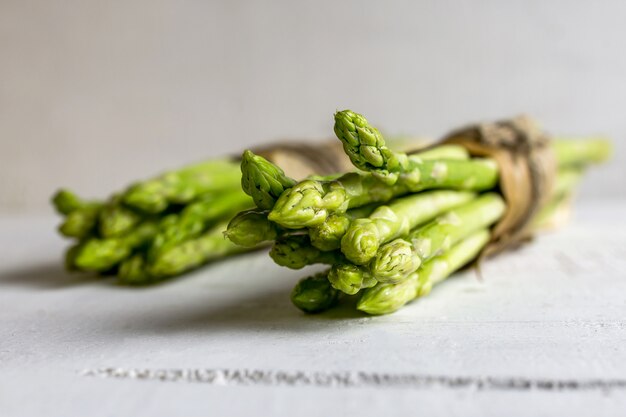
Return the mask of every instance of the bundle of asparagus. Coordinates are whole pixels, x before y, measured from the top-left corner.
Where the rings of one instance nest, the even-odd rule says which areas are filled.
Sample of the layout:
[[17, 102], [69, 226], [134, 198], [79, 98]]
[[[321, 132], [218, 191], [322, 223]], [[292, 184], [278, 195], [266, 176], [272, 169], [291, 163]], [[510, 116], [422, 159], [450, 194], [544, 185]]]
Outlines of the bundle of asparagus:
[[[86, 271], [116, 275], [119, 283], [131, 285], [151, 284], [183, 273], [213, 260], [251, 250], [232, 243], [222, 236], [228, 221], [239, 211], [256, 206], [266, 207], [268, 203], [257, 199], [258, 193], [251, 194], [248, 188], [253, 185], [241, 181], [240, 163], [244, 170], [255, 169], [255, 165], [248, 163], [253, 154], [244, 154], [242, 159], [229, 158], [208, 161], [184, 167], [135, 184], [105, 200], [93, 201], [83, 199], [67, 189], [59, 190], [52, 199], [53, 204], [64, 219], [58, 230], [63, 235], [76, 241], [66, 252], [66, 266], [68, 270]], [[300, 178], [313, 171], [320, 172], [337, 170], [349, 163], [333, 141], [333, 147], [320, 145], [327, 157], [322, 164], [310, 156], [313, 152], [306, 145], [297, 147], [278, 144], [264, 148], [263, 152], [278, 160], [295, 165], [289, 170]], [[267, 182], [261, 185], [270, 189], [294, 186], [294, 180], [274, 185], [272, 177], [267, 177]]]
[[[381, 133], [362, 116], [349, 110], [336, 112], [334, 130], [354, 166], [355, 171], [324, 177], [311, 177], [299, 182], [287, 177], [281, 169], [263, 158], [248, 151], [244, 155], [242, 183], [258, 208], [241, 212], [231, 220], [225, 234], [232, 242], [245, 247], [253, 247], [269, 241], [274, 243], [269, 254], [277, 264], [295, 269], [314, 264], [326, 264], [330, 266], [326, 271], [301, 280], [291, 294], [293, 305], [308, 313], [317, 313], [333, 307], [341, 297], [358, 296], [357, 309], [369, 314], [386, 314], [394, 312], [410, 301], [429, 293], [432, 287], [477, 258], [491, 241], [494, 227], [508, 212], [510, 202], [503, 198], [499, 184], [502, 174], [496, 161], [488, 157], [471, 157], [465, 145], [445, 144], [412, 154], [389, 150]], [[548, 199], [530, 223], [535, 230], [549, 223], [554, 213], [568, 201], [586, 166], [605, 160], [610, 155], [610, 144], [603, 140], [594, 139], [583, 141], [554, 140], [550, 145], [556, 161], [557, 174]]]
[[88, 201], [65, 189], [58, 191], [52, 201], [57, 211], [66, 217], [59, 228], [61, 234], [77, 241], [66, 253], [66, 267], [70, 270], [91, 271], [101, 273], [116, 273], [120, 283], [135, 285], [148, 284], [183, 272], [220, 256], [242, 252], [244, 249], [224, 240], [222, 234], [225, 222], [237, 212], [253, 205], [252, 199], [241, 190], [239, 161], [231, 160], [214, 160], [186, 167], [136, 184], [104, 201]]

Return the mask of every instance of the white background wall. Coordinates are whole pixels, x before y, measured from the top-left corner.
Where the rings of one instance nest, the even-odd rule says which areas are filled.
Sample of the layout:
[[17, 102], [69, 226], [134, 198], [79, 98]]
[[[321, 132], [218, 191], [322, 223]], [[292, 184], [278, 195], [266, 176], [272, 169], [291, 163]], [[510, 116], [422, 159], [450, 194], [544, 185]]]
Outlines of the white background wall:
[[347, 107], [363, 113], [386, 132], [439, 135], [465, 122], [513, 115], [523, 111], [538, 117], [550, 131], [569, 134], [604, 133], [614, 137], [617, 155], [613, 163], [589, 175], [582, 193], [587, 198], [626, 198], [626, 145], [626, 2], [622, 1], [321, 1], [92, 1], [0, 0], [0, 210], [46, 210], [49, 195], [62, 184], [90, 196], [102, 196], [137, 178], [190, 161], [236, 151], [254, 143], [287, 137], [324, 137], [332, 134], [332, 112]]

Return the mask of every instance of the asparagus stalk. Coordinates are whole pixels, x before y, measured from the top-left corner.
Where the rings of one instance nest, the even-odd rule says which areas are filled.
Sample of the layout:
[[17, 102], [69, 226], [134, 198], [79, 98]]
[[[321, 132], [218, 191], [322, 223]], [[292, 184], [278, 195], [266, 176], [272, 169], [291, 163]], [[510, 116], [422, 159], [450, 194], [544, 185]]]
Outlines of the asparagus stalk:
[[285, 191], [279, 198], [267, 217], [285, 228], [299, 228], [315, 226], [323, 223], [331, 213], [345, 213], [348, 209], [372, 203], [382, 203], [405, 194], [436, 188], [476, 191], [488, 190], [495, 186], [498, 176], [496, 164], [492, 160], [473, 159], [468, 161], [462, 160], [423, 161], [413, 172], [400, 176], [397, 182], [391, 185], [382, 182], [370, 173], [349, 173], [331, 181], [306, 180]]
[[609, 140], [600, 138], [589, 138], [585, 140], [565, 140], [561, 139], [552, 141], [552, 148], [559, 168], [578, 166], [582, 166], [604, 162], [610, 158], [612, 151], [612, 145]]
[[118, 283], [125, 285], [143, 285], [151, 283], [155, 280], [148, 270], [148, 266], [146, 262], [145, 254], [141, 253], [136, 253], [123, 261], [120, 265], [118, 271]]
[[[448, 188], [473, 191], [492, 189], [498, 178], [497, 167], [493, 161], [478, 159], [468, 160], [468, 151], [457, 145], [443, 145], [403, 157], [410, 162], [411, 170], [405, 171], [395, 179], [392, 184], [384, 180], [385, 176], [368, 173], [348, 173], [333, 179], [316, 179], [310, 178], [295, 185], [280, 196], [268, 218], [286, 228], [314, 227], [322, 224], [331, 213], [341, 214], [352, 208], [360, 207], [367, 204], [386, 202], [394, 198], [408, 193], [437, 188]], [[381, 153], [400, 155], [388, 149], [380, 135]], [[371, 168], [371, 166], [356, 163], [357, 168]]]
[[58, 230], [62, 235], [79, 239], [83, 239], [90, 235], [95, 231], [99, 214], [102, 208], [102, 203], [96, 202], [91, 202], [68, 213], [62, 224], [60, 225]]
[[291, 292], [291, 300], [294, 305], [301, 310], [307, 313], [318, 313], [326, 310], [332, 307], [337, 303], [339, 296], [339, 292], [332, 287], [327, 278], [328, 270], [300, 280]]
[[491, 225], [501, 218], [505, 210], [505, 204], [501, 196], [495, 193], [487, 193], [464, 205], [451, 210], [420, 228], [414, 230], [403, 238], [399, 238], [381, 247], [370, 264], [370, 270], [379, 282], [396, 283], [402, 280], [417, 269], [423, 262], [447, 250], [453, 245], [475, 232]]
[[570, 212], [570, 207], [572, 194], [563, 194], [556, 197], [543, 207], [535, 217], [532, 222], [532, 227], [536, 230], [541, 230], [552, 229], [559, 226], [566, 219]]
[[[425, 226], [414, 231], [416, 235], [401, 239], [397, 239], [383, 246], [371, 265], [372, 273], [362, 267], [347, 263], [334, 264], [328, 274], [328, 279], [333, 287], [347, 294], [354, 295], [362, 289], [370, 287], [379, 282], [368, 297], [376, 297], [376, 307], [381, 312], [371, 314], [385, 314], [396, 310], [414, 297], [415, 286], [423, 282], [424, 273], [420, 270], [420, 280], [415, 272], [422, 262], [413, 246], [414, 243], [431, 254], [424, 257], [426, 271], [438, 263], [427, 267], [428, 261], [450, 249], [451, 245], [492, 224], [503, 214], [504, 204], [500, 196], [491, 192], [475, 200], [444, 215]], [[560, 191], [571, 191], [576, 172], [572, 171], [560, 176], [555, 189]], [[547, 219], [554, 211], [555, 205], [549, 205], [539, 214], [538, 219]], [[381, 258], [389, 265], [376, 267], [374, 263]], [[433, 284], [427, 284], [421, 294], [425, 295], [426, 291]], [[427, 244], [428, 236], [432, 237], [432, 247]], [[391, 292], [394, 296], [385, 297], [386, 292]], [[368, 304], [367, 297], [363, 303]]]
[[128, 232], [142, 221], [142, 216], [134, 211], [124, 206], [117, 195], [104, 204], [98, 215], [98, 228], [100, 236], [106, 238], [120, 236]]
[[433, 286], [443, 280], [476, 257], [489, 240], [489, 231], [484, 229], [475, 232], [454, 246], [448, 251], [427, 261], [418, 271], [411, 274], [409, 278], [397, 284], [380, 283], [369, 289], [365, 290], [357, 305], [357, 309], [372, 315], [390, 314], [396, 311], [414, 298], [428, 294]]
[[[311, 240], [311, 244], [321, 250], [327, 251], [339, 249], [341, 246], [341, 238], [344, 236], [352, 222], [357, 219], [368, 217], [376, 208], [376, 204], [372, 204], [348, 210], [346, 213], [333, 213], [321, 224], [309, 228], [309, 233]], [[465, 160], [469, 158], [468, 152], [465, 148], [455, 145], [443, 145], [434, 148], [421, 151], [414, 155], [408, 156], [411, 158], [418, 158], [422, 160], [450, 159]]]
[[159, 232], [155, 237], [148, 253], [148, 257], [151, 262], [162, 253], [189, 239], [195, 238], [204, 232], [209, 224], [230, 217], [241, 210], [250, 207], [252, 203], [249, 196], [245, 194], [239, 189], [215, 194], [211, 193], [185, 207], [180, 214], [167, 216], [161, 223]]
[[85, 244], [82, 242], [78, 242], [67, 249], [65, 253], [64, 261], [65, 269], [71, 272], [77, 271], [80, 269], [76, 265], [76, 258], [82, 249], [82, 246]]
[[157, 232], [157, 226], [155, 222], [151, 221], [145, 221], [130, 233], [121, 237], [103, 239], [93, 238], [88, 240], [81, 244], [79, 249], [74, 258], [74, 264], [78, 269], [86, 271], [106, 271], [112, 268], [125, 259], [137, 248], [145, 245], [153, 239]]
[[562, 196], [566, 194], [570, 194], [573, 190], [579, 183], [582, 177], [583, 170], [578, 168], [563, 168], [558, 171], [554, 185], [551, 194], [553, 199]]
[[333, 264], [328, 274], [328, 279], [331, 285], [336, 289], [348, 295], [353, 295], [357, 293], [362, 289], [373, 287], [378, 281], [371, 275], [367, 269], [344, 261]]
[[149, 265], [149, 275], [153, 280], [157, 280], [172, 276], [181, 274], [213, 260], [221, 259], [225, 256], [241, 253], [246, 251], [247, 249], [236, 245], [224, 238], [223, 233], [226, 227], [226, 223], [220, 223], [207, 231], [197, 238], [185, 241], [160, 253]]
[[[402, 152], [395, 152], [388, 148], [382, 135], [361, 115], [348, 110], [335, 113], [335, 133], [343, 145], [346, 152], [355, 166], [366, 171], [370, 171], [392, 184], [404, 175], [412, 175], [420, 163]], [[580, 141], [564, 140], [556, 140], [552, 142], [552, 147], [559, 168], [571, 166], [587, 165], [591, 163], [599, 163], [609, 158], [612, 150], [611, 142], [601, 139]]]
[[557, 176], [557, 179], [552, 191], [552, 199], [540, 210], [532, 221], [532, 226], [535, 230], [552, 228], [560, 223], [559, 218], [563, 214], [567, 214], [570, 202], [576, 186], [579, 182], [582, 176], [583, 170], [578, 168], [570, 169], [565, 168], [560, 170]]
[[[280, 168], [261, 157], [254, 154], [250, 151], [245, 151], [242, 158], [242, 187], [247, 194], [253, 197], [258, 208], [271, 209], [274, 205], [276, 200], [285, 190], [295, 184], [294, 180], [286, 176]], [[352, 220], [369, 215], [376, 206], [372, 205], [358, 208], [345, 213], [336, 213], [330, 216], [322, 223], [311, 227], [309, 231], [312, 244], [322, 250], [328, 251], [340, 248], [340, 240]], [[276, 228], [267, 223], [258, 211], [243, 213], [234, 219], [229, 226], [226, 235], [232, 238], [234, 242], [249, 247], [276, 238]], [[444, 157], [457, 160], [468, 159], [468, 153], [464, 148], [454, 145], [447, 145], [421, 152], [415, 156], [425, 160]], [[313, 176], [309, 180], [327, 181], [329, 177], [317, 177]], [[254, 227], [259, 227], [259, 231], [250, 230]]]
[[442, 145], [438, 145], [434, 147], [420, 150], [413, 153], [408, 153], [408, 159], [413, 160], [418, 163], [425, 160], [468, 160], [470, 157], [468, 150], [463, 146], [451, 144], [444, 144]]
[[295, 180], [286, 176], [283, 170], [279, 167], [260, 156], [256, 155], [251, 150], [247, 150], [242, 154], [241, 167], [242, 176], [241, 179], [241, 185], [245, 193], [252, 197], [257, 207], [263, 210], [268, 210], [272, 208], [279, 196], [283, 193], [285, 189], [290, 188], [297, 183]]
[[[414, 271], [425, 261], [439, 252], [447, 250], [449, 246], [476, 230], [489, 226], [498, 221], [503, 214], [505, 208], [503, 200], [497, 193], [487, 193], [477, 199], [438, 218], [422, 228], [415, 229], [405, 237], [396, 239], [382, 246], [370, 264], [370, 270], [379, 282], [397, 283]], [[581, 178], [581, 169], [560, 169], [552, 194], [556, 197], [569, 194]]]
[[335, 120], [334, 131], [343, 144], [344, 150], [356, 167], [365, 171], [376, 170], [396, 170], [402, 165], [408, 165], [408, 160], [405, 153], [395, 153], [387, 147], [383, 138], [379, 131], [368, 123], [364, 117], [349, 110], [335, 112]]
[[277, 225], [267, 219], [267, 211], [263, 211], [258, 209], [251, 209], [239, 213], [230, 221], [224, 234], [224, 236], [237, 245], [250, 248], [275, 240], [284, 233]]
[[323, 251], [328, 251], [340, 249], [341, 245], [341, 240], [348, 229], [351, 223], [357, 219], [369, 216], [376, 207], [375, 205], [366, 205], [366, 206], [355, 208], [343, 213], [333, 213], [322, 223], [316, 226], [310, 227], [308, 231], [312, 245]]
[[62, 215], [67, 215], [74, 211], [84, 207], [89, 204], [77, 195], [71, 191], [66, 189], [59, 189], [52, 198], [52, 203], [57, 212]]
[[123, 203], [147, 213], [160, 213], [173, 204], [186, 204], [207, 193], [226, 191], [238, 188], [240, 183], [240, 169], [237, 162], [225, 160], [211, 160], [186, 167], [182, 169], [165, 173], [155, 178], [131, 186], [122, 196]]
[[331, 264], [342, 263], [346, 260], [341, 253], [337, 251], [324, 252], [312, 246], [308, 235], [298, 235], [294, 236], [290, 236], [279, 239], [275, 242], [270, 251], [270, 256], [276, 264], [293, 269], [300, 269], [306, 266], [319, 263], [333, 265]]
[[162, 281], [166, 278], [184, 273], [208, 262], [220, 259], [225, 256], [241, 253], [247, 250], [224, 239], [224, 223], [220, 223], [197, 237], [180, 242], [159, 252], [152, 261], [143, 253], [138, 253], [130, 257], [120, 264], [118, 275], [118, 283], [125, 285], [147, 285]]
[[[375, 287], [365, 292], [357, 306], [359, 310], [372, 314], [388, 314], [397, 310], [416, 297], [427, 295], [435, 284], [443, 280], [453, 272], [478, 254], [485, 245], [480, 241], [488, 242], [488, 236], [484, 235], [484, 231], [479, 231], [453, 247], [449, 251], [429, 260], [416, 272], [410, 274], [407, 279], [396, 284], [381, 282]], [[581, 170], [560, 170], [553, 192], [553, 198], [538, 214], [533, 222], [534, 228], [541, 228], [550, 221], [552, 216], [562, 207], [563, 202], [567, 200], [577, 182], [580, 177]], [[467, 245], [466, 249], [462, 249], [462, 245]], [[468, 248], [472, 251], [464, 252]]]
[[394, 200], [388, 205], [380, 206], [367, 218], [357, 220], [353, 222], [341, 240], [341, 250], [350, 261], [358, 265], [363, 265], [369, 262], [376, 254], [380, 245], [394, 238], [408, 234], [410, 230], [444, 212], [468, 202], [476, 197], [475, 193], [459, 191], [433, 191], [411, 195]]
[[[334, 130], [351, 162], [358, 168], [372, 173], [387, 183], [392, 184], [396, 182], [400, 176], [415, 177], [423, 160], [468, 159], [469, 155], [468, 151], [459, 145], [443, 145], [421, 152], [416, 155], [409, 155], [400, 151], [395, 151], [387, 146], [383, 137], [377, 129], [369, 124], [365, 117], [349, 110], [335, 112]], [[416, 181], [422, 180], [419, 175]]]

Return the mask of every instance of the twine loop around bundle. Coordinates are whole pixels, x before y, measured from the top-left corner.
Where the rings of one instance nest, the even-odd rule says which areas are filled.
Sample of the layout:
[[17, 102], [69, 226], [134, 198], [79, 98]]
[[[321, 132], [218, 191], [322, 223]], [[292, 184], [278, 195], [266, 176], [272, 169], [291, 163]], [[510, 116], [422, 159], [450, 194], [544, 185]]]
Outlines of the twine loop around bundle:
[[298, 179], [302, 179], [312, 175], [326, 175], [355, 170], [346, 154], [344, 152], [340, 142], [336, 140], [310, 144], [304, 142], [288, 143], [278, 143], [263, 147], [254, 148], [254, 153], [259, 155], [271, 161], [282, 168], [288, 176]]
[[472, 125], [455, 131], [445, 137], [440, 143], [457, 144], [463, 146], [474, 156], [489, 157], [497, 163], [499, 170], [499, 185], [500, 191], [507, 204], [507, 210], [499, 222], [493, 227], [491, 241], [481, 254], [480, 258], [496, 254], [506, 249], [518, 246], [532, 237], [530, 226], [534, 217], [549, 199], [556, 174], [556, 161], [549, 145], [549, 138], [532, 119], [525, 115], [497, 122]]

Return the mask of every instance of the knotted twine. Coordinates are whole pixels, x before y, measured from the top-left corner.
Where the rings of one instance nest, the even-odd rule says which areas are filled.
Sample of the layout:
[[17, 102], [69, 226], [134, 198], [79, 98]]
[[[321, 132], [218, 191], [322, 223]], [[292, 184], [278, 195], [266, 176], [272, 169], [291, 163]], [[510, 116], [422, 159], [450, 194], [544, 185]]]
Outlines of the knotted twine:
[[476, 124], [454, 131], [446, 136], [440, 143], [457, 144], [466, 148], [472, 156], [487, 157], [492, 159], [497, 163], [499, 171], [499, 190], [506, 203], [507, 208], [502, 218], [492, 229], [490, 242], [480, 254], [479, 260], [517, 246], [533, 237], [531, 228], [532, 220], [538, 212], [550, 199], [557, 169], [556, 161], [550, 147], [550, 139], [530, 117], [520, 116], [510, 119], [489, 123]]

